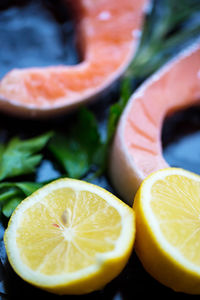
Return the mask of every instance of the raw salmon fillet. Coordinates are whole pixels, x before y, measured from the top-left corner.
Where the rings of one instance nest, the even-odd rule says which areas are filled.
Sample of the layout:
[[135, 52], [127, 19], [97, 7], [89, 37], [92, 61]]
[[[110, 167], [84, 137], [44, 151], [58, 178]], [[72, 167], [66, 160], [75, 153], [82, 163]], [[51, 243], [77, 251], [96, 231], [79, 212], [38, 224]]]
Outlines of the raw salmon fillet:
[[77, 20], [77, 29], [79, 46], [83, 55], [83, 61], [75, 66], [51, 66], [44, 68], [40, 68], [14, 69], [5, 76], [0, 83], [0, 109], [11, 113], [30, 116], [46, 116], [58, 113], [62, 113], [68, 110], [97, 97], [97, 95], [111, 85], [124, 72], [134, 55], [142, 27], [145, 8], [148, 3], [148, 0], [75, 0], [66, 1], [66, 5], [70, 4]]
[[182, 52], [158, 71], [139, 87], [137, 91], [133, 93], [122, 115], [118, 125], [111, 152], [109, 165], [110, 175], [113, 185], [126, 202], [132, 204], [135, 193], [144, 178], [155, 171], [169, 166], [163, 157], [161, 136], [162, 132], [162, 127], [165, 117], [177, 111], [200, 103], [200, 42], [191, 46]]

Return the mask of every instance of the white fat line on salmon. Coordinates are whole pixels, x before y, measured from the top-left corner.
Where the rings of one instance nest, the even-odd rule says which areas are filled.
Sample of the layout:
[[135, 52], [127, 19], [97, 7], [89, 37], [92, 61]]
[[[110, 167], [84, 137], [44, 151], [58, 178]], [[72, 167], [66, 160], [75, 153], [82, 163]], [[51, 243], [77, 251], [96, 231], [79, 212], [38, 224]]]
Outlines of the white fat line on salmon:
[[148, 134], [149, 133], [145, 131], [135, 124], [132, 119], [129, 119], [128, 121], [132, 129], [139, 134], [149, 140], [149, 141], [154, 143], [156, 140], [156, 138]]
[[131, 141], [130, 146], [131, 148], [140, 149], [138, 150], [144, 151], [151, 154], [155, 156], [159, 155], [158, 154], [156, 151], [140, 145], [136, 144], [132, 142]]

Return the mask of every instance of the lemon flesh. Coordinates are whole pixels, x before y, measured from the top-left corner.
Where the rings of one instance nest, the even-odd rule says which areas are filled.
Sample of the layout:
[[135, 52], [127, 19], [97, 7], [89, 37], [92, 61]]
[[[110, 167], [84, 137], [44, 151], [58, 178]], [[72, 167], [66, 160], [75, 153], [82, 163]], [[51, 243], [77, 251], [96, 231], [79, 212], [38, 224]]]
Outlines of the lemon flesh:
[[80, 294], [89, 292], [100, 288], [120, 273], [127, 262], [133, 246], [135, 230], [134, 215], [133, 210], [111, 194], [104, 190], [96, 186], [76, 180], [66, 179], [62, 179], [54, 182], [41, 189], [25, 200], [19, 205], [11, 218], [5, 234], [4, 239], [9, 261], [15, 270], [22, 278], [39, 287], [60, 294]]
[[200, 182], [182, 175], [173, 175], [165, 177], [165, 179], [160, 180], [153, 185], [152, 190], [151, 208], [157, 220], [160, 229], [167, 242], [173, 247], [175, 247], [182, 257], [183, 257], [193, 264], [198, 267], [200, 266]]
[[[60, 274], [68, 272], [73, 272], [89, 266], [95, 263], [96, 259], [96, 254], [111, 251], [114, 249], [116, 241], [120, 234], [121, 230], [121, 218], [118, 212], [112, 207], [107, 204], [105, 200], [94, 194], [92, 195], [86, 191], [82, 191], [77, 194], [72, 189], [67, 188], [55, 190], [36, 205], [27, 209], [19, 225], [16, 242], [17, 246], [20, 250], [23, 262], [33, 270], [39, 271], [43, 274], [50, 275]], [[90, 196], [92, 201], [87, 201]], [[83, 207], [88, 207], [84, 211]], [[64, 201], [61, 201], [62, 197]]]
[[200, 294], [200, 176], [179, 168], [168, 168], [155, 172], [146, 178], [140, 187], [135, 197], [133, 206], [136, 214], [136, 240], [135, 245], [136, 251], [146, 270], [159, 281], [174, 290], [192, 294]]

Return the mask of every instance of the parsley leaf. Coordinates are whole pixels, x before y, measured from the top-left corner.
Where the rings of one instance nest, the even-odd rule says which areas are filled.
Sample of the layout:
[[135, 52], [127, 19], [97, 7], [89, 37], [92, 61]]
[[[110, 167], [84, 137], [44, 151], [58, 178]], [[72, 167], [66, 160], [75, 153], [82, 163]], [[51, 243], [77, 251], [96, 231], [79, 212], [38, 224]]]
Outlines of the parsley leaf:
[[108, 143], [109, 144], [112, 139], [113, 136], [119, 119], [121, 114], [127, 103], [131, 94], [131, 82], [129, 78], [124, 78], [124, 79], [121, 84], [120, 97], [119, 101], [113, 104], [110, 108], [108, 117], [107, 130], [107, 138], [106, 143]]
[[26, 197], [30, 195], [39, 188], [43, 186], [43, 184], [42, 183], [28, 182], [20, 182], [16, 183], [8, 182], [3, 182], [1, 183], [0, 184], [0, 204], [1, 210], [4, 216], [9, 217], [20, 202]]
[[85, 175], [91, 170], [92, 166], [100, 164], [100, 155], [99, 150], [102, 146], [102, 144], [97, 121], [93, 113], [86, 109], [87, 108], [83, 108], [78, 111], [77, 118], [74, 122], [72, 130], [68, 134], [58, 133], [54, 136], [50, 142], [48, 147], [51, 152], [54, 156], [57, 161], [62, 167], [69, 177], [76, 178], [81, 178]]
[[0, 180], [4, 180], [4, 179], [34, 172], [37, 166], [40, 162], [42, 158], [42, 154], [37, 154], [47, 143], [52, 136], [52, 132], [49, 132], [37, 137], [26, 140], [20, 140], [19, 138], [15, 137], [10, 140], [6, 146], [0, 145]]

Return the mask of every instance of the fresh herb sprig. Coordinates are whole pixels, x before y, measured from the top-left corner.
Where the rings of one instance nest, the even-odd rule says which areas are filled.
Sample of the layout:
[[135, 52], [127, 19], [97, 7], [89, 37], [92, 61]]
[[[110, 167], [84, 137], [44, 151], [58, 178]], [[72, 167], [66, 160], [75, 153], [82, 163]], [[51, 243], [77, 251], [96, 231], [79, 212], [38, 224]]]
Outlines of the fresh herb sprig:
[[92, 112], [85, 108], [81, 108], [78, 112], [75, 119], [71, 125], [71, 130], [69, 130], [68, 134], [59, 132], [57, 132], [51, 140], [48, 147], [51, 152], [54, 156], [55, 160], [59, 163], [66, 175], [70, 177], [79, 179], [85, 176], [89, 172], [93, 169], [94, 171], [101, 165], [102, 161], [101, 157], [102, 153], [103, 144], [100, 133], [97, 120]]
[[42, 187], [43, 183], [31, 182], [19, 182], [15, 183], [11, 182], [3, 182], [1, 183], [0, 184], [0, 205], [2, 213], [5, 217], [9, 218], [12, 213], [19, 203], [26, 197], [30, 195], [39, 188]]
[[18, 204], [27, 196], [43, 185], [41, 183], [29, 182], [5, 182], [4, 180], [12, 179], [13, 180], [22, 176], [32, 173], [36, 172], [36, 168], [42, 160], [43, 157], [41, 153], [42, 149], [46, 146], [48, 142], [53, 135], [52, 131], [30, 139], [22, 140], [17, 137], [12, 138], [8, 143], [4, 144], [0, 144], [0, 205], [1, 211], [5, 217], [9, 217]]
[[200, 0], [184, 0], [180, 1], [168, 0], [154, 0], [147, 13], [139, 46], [135, 56], [126, 73], [126, 77], [131, 78], [135, 78], [143, 80], [150, 75], [165, 63], [169, 59], [179, 51], [193, 42], [200, 37]]
[[41, 161], [42, 160], [42, 156], [40, 152], [45, 146], [54, 133], [49, 132], [37, 137], [25, 140], [21, 140], [17, 137], [12, 138], [6, 145], [0, 144], [0, 181], [9, 178], [27, 174], [35, 172], [36, 168]]

